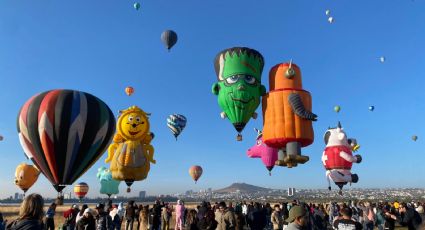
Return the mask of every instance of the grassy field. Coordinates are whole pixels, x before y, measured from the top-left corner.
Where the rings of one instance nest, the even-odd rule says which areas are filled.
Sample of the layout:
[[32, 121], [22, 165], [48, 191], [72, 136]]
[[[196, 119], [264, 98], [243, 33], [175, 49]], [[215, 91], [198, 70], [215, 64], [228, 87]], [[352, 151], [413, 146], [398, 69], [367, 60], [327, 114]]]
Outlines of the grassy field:
[[[3, 215], [4, 219], [9, 221], [7, 222], [9, 222], [17, 218], [18, 216], [19, 210], [19, 206], [0, 206], [0, 212], [4, 214]], [[57, 206], [55, 218], [55, 225], [57, 230], [60, 225], [61, 227], [64, 221], [63, 214], [63, 213], [70, 208], [70, 205], [63, 205], [61, 206]], [[173, 217], [171, 218], [170, 229], [174, 229], [175, 221], [175, 217], [173, 212]], [[196, 208], [196, 204], [188, 204], [185, 208], [192, 209]], [[398, 230], [407, 230], [407, 228], [397, 227], [395, 228]], [[94, 209], [96, 205], [89, 205], [89, 207]], [[125, 229], [125, 224], [123, 223], [121, 227], [121, 229]], [[45, 211], [47, 211], [48, 207], [49, 206], [45, 206]], [[133, 228], [136, 229], [137, 225]]]

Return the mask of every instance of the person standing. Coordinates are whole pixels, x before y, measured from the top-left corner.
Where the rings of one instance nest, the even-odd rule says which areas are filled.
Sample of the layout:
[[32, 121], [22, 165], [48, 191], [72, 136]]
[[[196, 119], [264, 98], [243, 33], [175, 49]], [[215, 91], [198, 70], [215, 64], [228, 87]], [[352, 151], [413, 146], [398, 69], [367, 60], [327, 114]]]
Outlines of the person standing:
[[280, 212], [280, 206], [281, 205], [277, 204], [274, 206], [274, 210], [271, 215], [271, 222], [273, 225], [273, 230], [282, 230], [283, 226], [283, 221], [282, 216]]
[[169, 226], [171, 215], [170, 216], [169, 206], [167, 205], [163, 207], [162, 206], [161, 217], [161, 230], [169, 230]]
[[414, 208], [408, 207], [406, 203], [401, 203], [399, 207], [400, 216], [398, 217], [397, 218], [398, 222], [403, 226], [405, 226], [409, 229], [407, 230], [413, 230], [418, 229], [421, 224], [422, 220], [419, 214]]
[[64, 225], [64, 229], [67, 230], [75, 230], [76, 218], [79, 212], [79, 208], [78, 205], [74, 204], [71, 207], [71, 208], [64, 212], [63, 217], [64, 215], [65, 220]]
[[185, 210], [185, 208], [183, 202], [180, 200], [178, 200], [177, 203], [175, 211], [176, 211], [176, 217], [175, 230], [181, 230], [185, 227], [183, 225], [183, 221]]
[[43, 211], [44, 201], [41, 195], [34, 193], [26, 196], [20, 208], [19, 214], [18, 218], [7, 225], [6, 230], [21, 230], [25, 229], [36, 230], [43, 230], [42, 218], [43, 220]]
[[337, 217], [334, 222], [333, 225], [334, 229], [341, 230], [345, 230], [350, 229], [355, 230], [359, 230], [363, 229], [363, 227], [360, 223], [353, 220], [352, 219], [352, 209], [348, 207], [346, 207], [341, 209], [340, 214], [343, 216], [341, 217]]
[[98, 203], [96, 206], [97, 213], [95, 220], [96, 218], [96, 230], [113, 230], [113, 226], [112, 219], [108, 213], [104, 211], [105, 207], [103, 203]]
[[54, 203], [52, 203], [49, 207], [46, 213], [45, 221], [45, 225], [44, 229], [47, 230], [55, 230], [54, 218], [56, 209], [56, 204]]
[[132, 200], [130, 200], [127, 205], [124, 215], [126, 222], [125, 226], [125, 230], [133, 230], [133, 226], [135, 215], [134, 201]]
[[215, 215], [215, 218], [217, 222], [217, 230], [226, 230], [233, 229], [236, 227], [236, 223], [234, 215], [234, 213], [229, 210], [226, 206], [226, 203], [223, 201], [219, 203], [219, 205], [218, 210]]
[[96, 230], [96, 223], [94, 218], [95, 212], [95, 211], [90, 208], [86, 208], [83, 213], [83, 215], [79, 220], [76, 225], [76, 230]]
[[289, 211], [289, 217], [285, 220], [289, 223], [286, 229], [287, 230], [298, 230], [302, 229], [306, 226], [308, 225], [308, 220], [307, 211], [302, 207], [298, 205], [293, 205]]

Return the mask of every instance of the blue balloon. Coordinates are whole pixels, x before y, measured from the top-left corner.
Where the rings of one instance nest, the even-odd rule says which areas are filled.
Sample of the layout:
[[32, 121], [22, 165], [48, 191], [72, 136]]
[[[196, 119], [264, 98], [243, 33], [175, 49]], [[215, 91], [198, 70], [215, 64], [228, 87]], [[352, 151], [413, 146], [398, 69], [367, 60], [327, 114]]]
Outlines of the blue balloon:
[[97, 177], [101, 184], [100, 194], [107, 194], [109, 198], [112, 194], [117, 194], [119, 193], [119, 189], [118, 189], [120, 182], [112, 178], [112, 174], [107, 167], [100, 167], [98, 170]]
[[187, 120], [185, 116], [178, 114], [171, 114], [167, 119], [167, 125], [177, 140], [177, 138], [186, 126]]

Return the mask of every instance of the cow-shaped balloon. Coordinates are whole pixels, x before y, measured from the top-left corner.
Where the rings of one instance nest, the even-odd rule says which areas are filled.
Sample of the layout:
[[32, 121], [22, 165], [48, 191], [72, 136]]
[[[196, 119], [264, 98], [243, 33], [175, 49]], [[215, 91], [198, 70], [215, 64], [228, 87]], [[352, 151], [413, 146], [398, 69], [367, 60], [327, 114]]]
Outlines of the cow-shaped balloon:
[[363, 160], [360, 155], [353, 156], [352, 152], [357, 150], [359, 147], [356, 140], [352, 138], [348, 139], [346, 134], [341, 126], [340, 122], [338, 122], [338, 126], [335, 128], [329, 128], [326, 132], [324, 136], [324, 140], [326, 147], [322, 155], [322, 161], [324, 166], [326, 170], [326, 175], [329, 185], [329, 190], [331, 189], [330, 180], [334, 181], [334, 182], [340, 189], [339, 193], [342, 194], [342, 189], [348, 182], [353, 183], [357, 183], [359, 179], [358, 174], [351, 174], [352, 163], [359, 163]]
[[269, 175], [271, 175], [271, 171], [273, 168], [278, 158], [278, 149], [267, 146], [263, 141], [262, 136], [262, 132], [257, 129], [254, 130], [258, 133], [257, 134], [256, 145], [255, 145], [249, 149], [248, 149], [247, 153], [248, 157], [253, 158], [261, 158], [261, 159], [263, 163], [269, 171]]

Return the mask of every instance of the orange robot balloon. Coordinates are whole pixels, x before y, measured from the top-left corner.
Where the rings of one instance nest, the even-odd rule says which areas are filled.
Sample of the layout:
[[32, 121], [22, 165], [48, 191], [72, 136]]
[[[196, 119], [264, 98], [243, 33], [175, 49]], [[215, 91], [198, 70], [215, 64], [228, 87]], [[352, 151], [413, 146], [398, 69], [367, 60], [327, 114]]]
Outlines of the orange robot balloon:
[[276, 165], [281, 166], [285, 166], [289, 168], [295, 167], [299, 164], [303, 164], [309, 160], [309, 157], [301, 155], [301, 148], [312, 144], [314, 140], [312, 121], [316, 121], [317, 117], [312, 111], [312, 101], [310, 93], [303, 89], [300, 68], [291, 62], [289, 63], [283, 63], [276, 65], [270, 70], [269, 77], [269, 87], [270, 92], [262, 98], [263, 120], [263, 139], [264, 143], [271, 147], [279, 149]]

